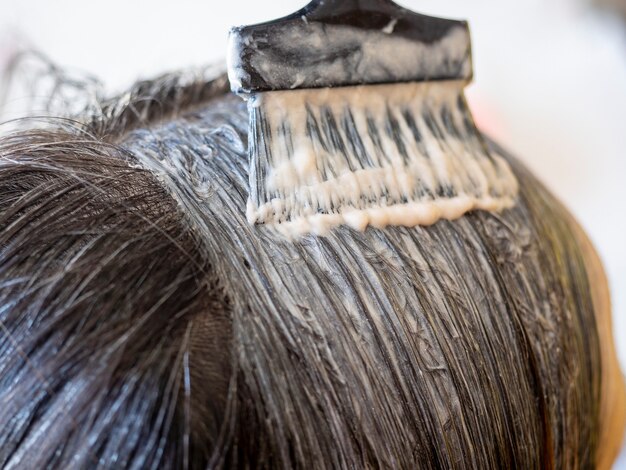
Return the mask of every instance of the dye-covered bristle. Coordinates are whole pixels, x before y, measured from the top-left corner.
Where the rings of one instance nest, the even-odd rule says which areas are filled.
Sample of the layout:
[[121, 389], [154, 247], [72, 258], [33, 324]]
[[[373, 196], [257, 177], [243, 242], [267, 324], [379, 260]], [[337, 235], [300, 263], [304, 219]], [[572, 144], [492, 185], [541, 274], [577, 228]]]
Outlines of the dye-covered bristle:
[[250, 120], [250, 196], [247, 216], [251, 223], [270, 224], [290, 236], [308, 233], [324, 234], [332, 227], [343, 224], [362, 230], [369, 225], [380, 227], [388, 225], [414, 226], [431, 224], [442, 218], [453, 219], [475, 209], [499, 211], [512, 205], [517, 194], [517, 182], [507, 163], [487, 149], [474, 125], [463, 95], [464, 81], [336, 88], [332, 89], [261, 93], [249, 102]]

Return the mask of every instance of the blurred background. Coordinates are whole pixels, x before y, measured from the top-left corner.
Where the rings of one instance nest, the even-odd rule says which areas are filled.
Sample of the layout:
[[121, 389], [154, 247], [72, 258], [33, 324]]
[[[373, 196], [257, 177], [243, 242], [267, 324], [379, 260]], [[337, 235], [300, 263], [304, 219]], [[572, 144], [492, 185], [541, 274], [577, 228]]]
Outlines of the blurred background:
[[[479, 126], [519, 156], [570, 208], [587, 230], [604, 260], [610, 279], [614, 305], [614, 329], [622, 365], [626, 371], [626, 0], [398, 0], [400, 4], [423, 13], [471, 20], [475, 62], [475, 82], [467, 92]], [[0, 0], [0, 74], [16, 50], [31, 46], [45, 54], [50, 60], [80, 77], [102, 83], [109, 94], [119, 91], [134, 81], [174, 69], [223, 61], [228, 28], [232, 25], [254, 23], [283, 16], [303, 6], [306, 0], [231, 0], [227, 2], [176, 0], [86, 2], [82, 0]], [[17, 116], [28, 97], [12, 93], [2, 120]], [[614, 468], [626, 470], [626, 454]]]

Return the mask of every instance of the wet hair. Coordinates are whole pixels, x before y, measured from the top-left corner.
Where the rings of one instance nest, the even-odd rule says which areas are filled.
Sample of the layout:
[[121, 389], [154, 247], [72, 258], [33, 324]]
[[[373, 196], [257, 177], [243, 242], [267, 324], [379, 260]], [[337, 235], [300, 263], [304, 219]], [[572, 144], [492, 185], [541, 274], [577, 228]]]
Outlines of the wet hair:
[[99, 101], [75, 119], [6, 135], [0, 141], [0, 466], [4, 468], [416, 468], [591, 468], [598, 462], [603, 423], [600, 411], [604, 382], [597, 306], [591, 293], [593, 283], [577, 226], [567, 212], [519, 162], [490, 142], [484, 142], [509, 161], [521, 185], [518, 204], [500, 214], [474, 211], [455, 221], [442, 220], [430, 227], [353, 230], [341, 226], [326, 237], [309, 236], [289, 241], [268, 228], [248, 225], [245, 216], [247, 193], [247, 112], [241, 101], [227, 93], [225, 76], [172, 74], [139, 83], [117, 98]]

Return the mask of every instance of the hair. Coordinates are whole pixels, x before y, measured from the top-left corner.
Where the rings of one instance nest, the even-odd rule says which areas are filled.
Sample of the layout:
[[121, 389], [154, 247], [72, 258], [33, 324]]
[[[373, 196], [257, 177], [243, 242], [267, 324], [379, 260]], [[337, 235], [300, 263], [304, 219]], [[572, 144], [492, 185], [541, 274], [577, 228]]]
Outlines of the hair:
[[517, 206], [499, 214], [480, 211], [427, 227], [353, 230], [341, 226], [326, 237], [307, 236], [290, 242], [266, 227], [250, 226], [245, 219], [247, 192], [247, 112], [239, 100], [227, 93], [225, 76], [172, 74], [139, 83], [121, 96], [103, 101], [71, 120], [5, 135], [0, 141], [0, 468], [331, 468], [591, 468], [601, 459], [603, 375], [599, 314], [580, 231], [566, 211], [522, 165], [492, 143], [485, 143], [508, 160], [521, 185]]

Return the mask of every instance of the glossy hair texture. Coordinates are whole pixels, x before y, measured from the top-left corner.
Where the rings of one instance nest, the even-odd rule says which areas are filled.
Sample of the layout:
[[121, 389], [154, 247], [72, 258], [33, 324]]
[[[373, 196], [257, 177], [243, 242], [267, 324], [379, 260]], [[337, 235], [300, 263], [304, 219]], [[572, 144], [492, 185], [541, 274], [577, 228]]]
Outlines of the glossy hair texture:
[[590, 468], [598, 459], [602, 370], [596, 308], [590, 294], [590, 281], [574, 222], [561, 205], [516, 161], [494, 146], [511, 164], [521, 186], [517, 207], [499, 214], [478, 211], [430, 227], [370, 229], [362, 233], [339, 227], [328, 237], [288, 241], [265, 227], [250, 227], [245, 220], [247, 172], [246, 148], [247, 116], [243, 104], [225, 92], [225, 77], [185, 81], [174, 75], [143, 83], [73, 122], [5, 136], [0, 141], [0, 468], [42, 468]]

